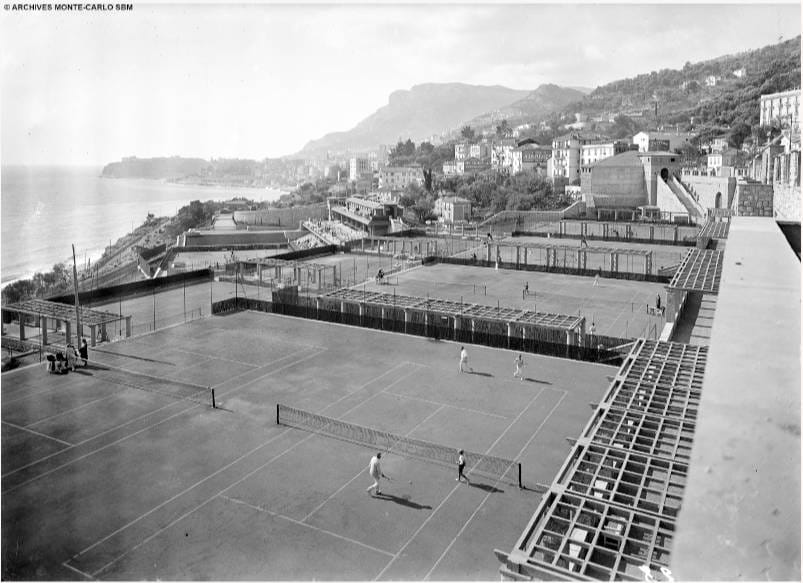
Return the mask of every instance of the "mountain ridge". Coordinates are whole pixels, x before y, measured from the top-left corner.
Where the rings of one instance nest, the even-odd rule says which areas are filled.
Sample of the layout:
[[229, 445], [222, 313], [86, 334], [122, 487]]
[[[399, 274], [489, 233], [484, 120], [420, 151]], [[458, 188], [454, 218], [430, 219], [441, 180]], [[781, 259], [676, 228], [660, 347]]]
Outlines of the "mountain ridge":
[[[400, 139], [424, 140], [434, 135], [452, 132], [470, 120], [491, 112], [503, 110], [507, 107], [517, 103], [539, 102], [531, 96], [535, 93], [540, 99], [543, 93], [565, 93], [565, 99], [553, 95], [552, 99], [561, 107], [582, 97], [583, 92], [561, 88], [555, 85], [542, 86], [533, 91], [512, 89], [501, 85], [474, 85], [463, 83], [423, 83], [415, 85], [408, 90], [396, 90], [389, 95], [388, 103], [360, 122], [350, 130], [329, 133], [320, 138], [308, 142], [297, 155], [310, 155], [327, 151], [372, 149], [381, 144], [394, 144]], [[552, 107], [550, 99], [542, 98], [543, 102]]]

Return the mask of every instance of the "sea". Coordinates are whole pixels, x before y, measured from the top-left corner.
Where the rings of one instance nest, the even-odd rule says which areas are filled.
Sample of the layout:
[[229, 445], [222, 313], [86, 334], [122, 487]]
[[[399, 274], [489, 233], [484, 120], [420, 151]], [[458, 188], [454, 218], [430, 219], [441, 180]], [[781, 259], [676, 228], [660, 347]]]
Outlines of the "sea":
[[150, 212], [158, 217], [175, 215], [179, 209], [194, 200], [228, 200], [238, 195], [257, 201], [277, 200], [285, 191], [267, 188], [200, 186], [176, 184], [158, 180], [101, 178], [101, 167], [22, 166], [3, 166], [0, 170], [0, 246], [1, 250], [0, 285], [4, 286], [18, 279], [31, 278], [35, 272], [48, 272], [57, 262], [72, 266], [72, 245], [75, 245], [76, 260], [79, 268], [99, 258], [106, 247], [142, 224]]

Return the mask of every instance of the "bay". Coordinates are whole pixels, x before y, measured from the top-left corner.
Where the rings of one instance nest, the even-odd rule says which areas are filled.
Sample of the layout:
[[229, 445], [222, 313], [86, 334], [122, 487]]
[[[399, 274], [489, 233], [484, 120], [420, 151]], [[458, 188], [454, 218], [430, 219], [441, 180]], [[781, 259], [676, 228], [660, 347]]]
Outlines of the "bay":
[[79, 267], [89, 259], [93, 261], [102, 255], [104, 248], [143, 223], [150, 212], [158, 217], [175, 215], [178, 209], [194, 200], [228, 200], [238, 195], [257, 201], [275, 200], [284, 193], [278, 190], [241, 187], [216, 187], [175, 184], [157, 180], [100, 178], [101, 167], [19, 166], [3, 166], [0, 170], [0, 245], [2, 249], [0, 276], [2, 286], [21, 278], [29, 278], [36, 272], [47, 272], [59, 261], [72, 265], [71, 244], [75, 244]]

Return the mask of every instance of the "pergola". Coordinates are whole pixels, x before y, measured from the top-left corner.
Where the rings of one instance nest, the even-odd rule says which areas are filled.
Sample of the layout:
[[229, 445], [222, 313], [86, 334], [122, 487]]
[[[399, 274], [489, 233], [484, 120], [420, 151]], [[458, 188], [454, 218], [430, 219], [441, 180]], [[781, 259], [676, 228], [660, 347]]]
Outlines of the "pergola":
[[274, 277], [277, 281], [282, 281], [285, 270], [292, 270], [293, 277], [292, 282], [302, 283], [302, 273], [307, 273], [307, 280], [314, 282], [318, 281], [319, 290], [323, 285], [325, 271], [331, 269], [334, 282], [337, 278], [337, 266], [320, 264], [312, 262], [291, 261], [272, 258], [258, 258], [256, 259], [242, 260], [237, 262], [245, 268], [256, 268], [258, 279], [261, 285], [263, 271], [272, 269]]
[[333, 309], [345, 313], [359, 314], [360, 318], [367, 315], [390, 321], [397, 321], [407, 331], [409, 324], [418, 322], [428, 327], [435, 321], [441, 321], [440, 325], [454, 330], [455, 336], [462, 333], [473, 335], [489, 325], [496, 325], [500, 334], [506, 335], [509, 343], [514, 339], [536, 339], [547, 334], [569, 346], [583, 345], [585, 341], [585, 317], [544, 313], [498, 306], [497, 307], [458, 302], [439, 298], [409, 296], [342, 288], [320, 296], [316, 300], [316, 309]]
[[675, 274], [666, 289], [670, 292], [686, 291], [713, 294], [718, 293], [722, 270], [723, 251], [716, 250], [690, 249], [681, 262]]
[[[20, 323], [19, 332], [20, 340], [25, 341], [25, 330], [24, 321], [26, 316], [32, 316], [41, 328], [41, 345], [47, 345], [48, 320], [53, 321], [53, 330], [57, 329], [59, 321], [64, 323], [66, 343], [71, 343], [71, 330], [76, 314], [75, 307], [67, 304], [37, 299], [32, 299], [3, 307], [1, 311], [18, 314]], [[94, 310], [78, 306], [82, 328], [86, 324], [90, 329], [90, 338], [91, 346], [95, 347], [97, 340], [97, 333], [101, 332], [101, 337], [106, 337], [106, 325], [124, 319], [125, 323], [126, 337], [131, 336], [131, 316], [122, 316], [109, 312]], [[78, 337], [82, 336], [82, 330], [78, 330]]]
[[618, 371], [601, 403], [595, 406], [595, 411], [511, 552], [494, 551], [501, 563], [501, 575], [508, 580], [642, 580], [648, 574], [663, 580], [661, 569], [669, 569], [674, 533], [684, 494], [708, 349], [704, 347], [639, 339]]
[[726, 239], [729, 231], [730, 221], [718, 221], [709, 219], [703, 226], [697, 238], [707, 238]]
[[617, 273], [619, 269], [619, 262], [620, 256], [634, 256], [643, 257], [645, 262], [645, 275], [649, 275], [652, 270], [652, 250], [643, 249], [602, 247], [598, 246], [588, 247], [538, 242], [522, 242], [504, 241], [500, 242], [490, 242], [487, 246], [487, 261], [491, 262], [499, 259], [502, 248], [516, 248], [515, 266], [518, 270], [522, 264], [527, 265], [528, 249], [546, 250], [546, 268], [559, 266], [558, 256], [560, 252], [566, 254], [570, 253], [576, 255], [578, 269], [587, 270], [587, 260], [589, 254], [602, 254], [607, 256], [607, 264], [611, 273]]

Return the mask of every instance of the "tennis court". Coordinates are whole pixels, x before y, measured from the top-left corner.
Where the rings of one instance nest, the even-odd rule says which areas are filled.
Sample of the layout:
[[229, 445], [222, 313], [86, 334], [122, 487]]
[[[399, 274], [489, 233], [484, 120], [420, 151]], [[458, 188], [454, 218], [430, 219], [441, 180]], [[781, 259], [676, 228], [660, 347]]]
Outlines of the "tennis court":
[[[472, 486], [455, 482], [456, 468], [387, 452], [382, 469], [395, 480], [382, 484], [383, 496], [369, 496], [367, 465], [376, 448], [276, 423], [276, 403], [415, 439], [521, 461], [524, 486], [551, 482], [570, 448], [565, 438], [578, 435], [590, 415], [588, 403], [600, 399], [615, 368], [548, 357], [526, 356], [525, 381], [513, 380], [513, 352], [469, 345], [471, 373], [458, 374], [458, 344], [261, 313], [244, 312], [222, 317], [210, 317], [114, 343], [90, 352], [90, 366], [64, 376], [47, 374], [39, 364], [2, 375], [2, 445], [3, 577], [7, 579], [216, 579], [283, 580], [496, 579], [498, 566], [492, 548], [511, 548], [537, 506], [539, 493], [471, 472]], [[209, 407], [213, 387], [218, 409]]]
[[[534, 272], [441, 264], [434, 264], [401, 273], [390, 279], [390, 285], [371, 282], [364, 284], [365, 290], [421, 297], [432, 297], [483, 305], [525, 309], [548, 313], [585, 316], [587, 332], [595, 322], [596, 334], [624, 338], [647, 337], [656, 339], [660, 334], [665, 322], [664, 316], [648, 314], [647, 306], [654, 306], [656, 295], [660, 293], [664, 302], [666, 298], [665, 285], [642, 281], [600, 278], [595, 286], [593, 277]], [[529, 292], [523, 295], [526, 284]]]

